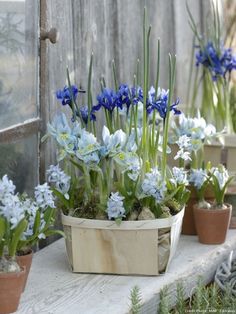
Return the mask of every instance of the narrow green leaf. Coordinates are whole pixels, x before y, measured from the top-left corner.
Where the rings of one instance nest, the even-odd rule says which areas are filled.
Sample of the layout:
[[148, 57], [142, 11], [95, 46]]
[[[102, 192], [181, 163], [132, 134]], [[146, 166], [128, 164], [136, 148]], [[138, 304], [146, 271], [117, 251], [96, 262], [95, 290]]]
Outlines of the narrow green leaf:
[[16, 253], [17, 245], [20, 240], [21, 237], [23, 233], [26, 229], [28, 224], [27, 220], [25, 218], [21, 220], [13, 231], [13, 232], [9, 247], [9, 255], [10, 257], [14, 257]]

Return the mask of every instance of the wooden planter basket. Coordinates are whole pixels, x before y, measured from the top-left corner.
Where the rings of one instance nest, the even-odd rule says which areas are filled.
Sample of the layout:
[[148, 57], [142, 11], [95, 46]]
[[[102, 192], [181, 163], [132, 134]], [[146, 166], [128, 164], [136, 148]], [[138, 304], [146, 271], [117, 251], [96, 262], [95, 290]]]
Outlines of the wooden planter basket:
[[153, 220], [131, 221], [123, 221], [119, 226], [113, 221], [85, 219], [62, 215], [62, 222], [66, 236], [66, 245], [68, 258], [73, 272], [92, 273], [103, 273], [132, 275], [136, 274], [141, 275], [157, 275], [164, 272], [168, 269], [170, 262], [176, 251], [181, 231], [184, 209], [182, 209], [177, 215], [167, 218]]

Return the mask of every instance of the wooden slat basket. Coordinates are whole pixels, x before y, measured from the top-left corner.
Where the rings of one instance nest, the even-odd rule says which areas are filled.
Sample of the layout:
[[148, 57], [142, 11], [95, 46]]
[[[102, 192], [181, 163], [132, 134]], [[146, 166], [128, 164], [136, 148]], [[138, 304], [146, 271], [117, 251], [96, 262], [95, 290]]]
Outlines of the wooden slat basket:
[[158, 275], [165, 272], [168, 269], [170, 262], [176, 251], [181, 231], [184, 209], [182, 209], [177, 215], [167, 218], [152, 220], [130, 221], [123, 221], [119, 226], [113, 221], [85, 219], [62, 215], [62, 222], [66, 236], [66, 245], [68, 258], [73, 272], [92, 273], [102, 273], [132, 275]]

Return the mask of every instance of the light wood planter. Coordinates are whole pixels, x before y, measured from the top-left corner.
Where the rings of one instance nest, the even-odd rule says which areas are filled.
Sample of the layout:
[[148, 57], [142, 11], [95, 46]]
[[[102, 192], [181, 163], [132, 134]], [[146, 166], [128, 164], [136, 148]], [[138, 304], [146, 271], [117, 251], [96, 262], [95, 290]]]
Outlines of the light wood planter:
[[62, 215], [62, 222], [66, 236], [66, 245], [68, 258], [73, 272], [92, 273], [103, 273], [132, 275], [136, 274], [141, 275], [157, 275], [166, 271], [176, 251], [181, 231], [184, 209], [183, 209], [176, 215], [168, 218], [152, 220], [132, 221], [123, 221], [119, 226], [113, 221], [85, 219]]

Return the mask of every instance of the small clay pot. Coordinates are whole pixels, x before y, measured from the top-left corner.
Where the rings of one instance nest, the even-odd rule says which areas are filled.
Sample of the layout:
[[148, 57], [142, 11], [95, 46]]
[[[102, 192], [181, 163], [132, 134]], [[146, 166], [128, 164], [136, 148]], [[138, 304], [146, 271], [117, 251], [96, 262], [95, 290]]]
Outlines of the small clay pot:
[[28, 277], [32, 262], [33, 255], [33, 251], [30, 249], [28, 253], [24, 255], [20, 255], [16, 256], [16, 260], [20, 267], [25, 267], [26, 270], [25, 275], [23, 289], [24, 292], [27, 281]]
[[[185, 207], [185, 211], [183, 219], [182, 230], [182, 234], [187, 235], [197, 235], [197, 231], [196, 229], [194, 215], [193, 211], [193, 207], [197, 202], [198, 201], [195, 189], [191, 186], [188, 187], [188, 188], [191, 192], [190, 197]], [[210, 201], [213, 200], [214, 196], [211, 188], [209, 187], [208, 187], [205, 194], [206, 199]]]
[[197, 198], [195, 197], [191, 197], [190, 195], [190, 198], [187, 204], [186, 203], [185, 211], [183, 219], [182, 230], [182, 234], [187, 235], [197, 235], [197, 231], [196, 230], [194, 216], [193, 211], [193, 207], [196, 202], [197, 202]]
[[229, 226], [232, 210], [232, 205], [228, 204], [224, 204], [228, 207], [225, 209], [213, 209], [199, 208], [196, 203], [193, 208], [194, 208], [194, 216], [196, 228], [199, 240], [200, 243], [207, 244], [221, 244], [225, 242], [226, 237]]
[[17, 311], [21, 295], [23, 288], [25, 275], [26, 271], [25, 268], [22, 268], [21, 272], [7, 273], [0, 273], [0, 313], [3, 314], [13, 313], [13, 312]]

